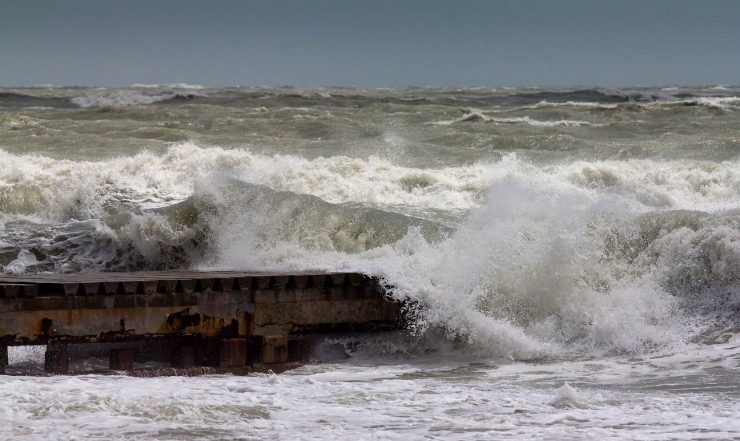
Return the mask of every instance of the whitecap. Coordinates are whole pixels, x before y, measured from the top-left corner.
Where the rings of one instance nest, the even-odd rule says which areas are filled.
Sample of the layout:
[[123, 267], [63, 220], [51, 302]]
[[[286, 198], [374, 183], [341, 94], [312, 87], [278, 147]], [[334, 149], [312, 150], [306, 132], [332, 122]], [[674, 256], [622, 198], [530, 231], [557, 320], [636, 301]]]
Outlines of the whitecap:
[[185, 94], [173, 92], [169, 92], [158, 94], [150, 94], [135, 90], [116, 90], [114, 91], [106, 91], [75, 97], [71, 101], [81, 107], [86, 108], [107, 107], [147, 105], [176, 98], [192, 98], [198, 96], [203, 96], [192, 93]]

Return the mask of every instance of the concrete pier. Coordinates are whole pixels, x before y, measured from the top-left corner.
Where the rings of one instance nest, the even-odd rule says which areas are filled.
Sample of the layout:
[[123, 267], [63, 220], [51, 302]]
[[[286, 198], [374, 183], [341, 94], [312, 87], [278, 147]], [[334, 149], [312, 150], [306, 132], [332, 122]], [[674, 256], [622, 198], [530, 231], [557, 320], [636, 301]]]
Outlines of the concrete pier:
[[156, 272], [73, 274], [43, 274], [18, 276], [0, 275], [0, 374], [7, 364], [7, 347], [17, 345], [46, 345], [45, 370], [51, 373], [68, 373], [72, 356], [71, 345], [109, 345], [110, 370], [134, 372], [135, 362], [149, 359], [166, 360], [175, 368], [205, 367], [243, 371], [245, 367], [260, 365], [275, 367], [307, 358], [310, 354], [310, 336], [314, 334], [387, 331], [397, 329], [400, 317], [400, 304], [387, 299], [377, 280], [360, 274], [350, 273], [319, 274], [315, 273], [272, 274], [266, 273], [169, 271]]

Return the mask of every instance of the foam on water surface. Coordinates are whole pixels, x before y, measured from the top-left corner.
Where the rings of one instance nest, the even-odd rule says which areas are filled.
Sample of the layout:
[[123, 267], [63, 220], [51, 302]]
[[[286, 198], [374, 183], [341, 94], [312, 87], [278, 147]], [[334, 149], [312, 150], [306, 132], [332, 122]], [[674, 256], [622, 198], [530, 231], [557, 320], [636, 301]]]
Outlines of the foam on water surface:
[[[738, 274], [737, 214], [722, 211], [737, 204], [738, 168], [733, 164], [663, 163], [643, 161], [578, 162], [540, 167], [511, 155], [498, 162], [440, 169], [417, 169], [397, 166], [386, 160], [343, 157], [308, 159], [285, 156], [267, 156], [240, 149], [204, 148], [186, 144], [173, 146], [163, 156], [149, 153], [109, 161], [84, 163], [33, 156], [4, 155], [17, 166], [0, 176], [6, 183], [9, 206], [21, 213], [7, 213], [6, 230], [24, 210], [53, 224], [71, 216], [84, 218], [41, 228], [46, 233], [17, 243], [20, 253], [4, 266], [7, 272], [19, 272], [40, 263], [59, 270], [128, 268], [131, 262], [150, 261], [152, 266], [189, 264], [209, 268], [361, 270], [387, 279], [401, 298], [410, 297], [429, 307], [419, 313], [418, 327], [439, 326], [491, 348], [492, 353], [528, 358], [560, 351], [552, 346], [568, 342], [600, 350], [631, 350], [681, 337], [682, 316], [677, 311], [704, 280], [709, 288], [702, 295], [719, 297], [723, 288], [732, 290]], [[145, 212], [141, 204], [182, 200], [194, 189], [194, 197], [178, 212]], [[437, 226], [415, 216], [434, 217], [435, 210], [467, 213]], [[686, 270], [695, 271], [698, 282], [687, 285], [681, 280]], [[712, 308], [726, 310], [738, 302], [733, 296]], [[72, 173], [91, 183], [83, 189], [69, 180]], [[690, 207], [710, 211], [692, 216], [676, 210]], [[32, 191], [33, 197], [12, 198], [20, 190]], [[623, 251], [621, 242], [636, 241], [631, 251]], [[667, 228], [651, 236], [656, 221]], [[637, 218], [646, 228], [630, 228]]]
[[257, 439], [342, 439], [402, 439], [432, 437], [463, 439], [536, 439], [549, 438], [592, 439], [596, 434], [603, 439], [668, 439], [698, 436], [715, 439], [731, 439], [740, 433], [735, 417], [739, 403], [730, 397], [703, 392], [681, 394], [640, 388], [640, 374], [632, 377], [635, 387], [615, 389], [583, 376], [578, 388], [557, 381], [559, 366], [540, 365], [539, 371], [551, 371], [552, 382], [533, 382], [532, 374], [524, 373], [501, 375], [498, 371], [516, 369], [518, 365], [497, 367], [475, 362], [445, 361], [414, 358], [403, 364], [358, 362], [307, 366], [285, 374], [244, 377], [205, 377], [142, 379], [115, 376], [51, 377], [44, 378], [0, 377], [0, 395], [17, 405], [3, 407], [2, 418], [15, 424], [0, 427], [3, 439], [66, 439], [84, 435], [88, 439], [215, 439], [234, 438]]
[[[360, 271], [385, 279], [393, 296], [418, 302], [408, 334], [327, 342], [315, 355], [322, 362], [279, 376], [134, 379], [125, 377], [0, 377], [0, 400], [15, 404], [0, 408], [2, 439], [227, 439], [346, 439], [442, 438], [449, 439], [736, 438], [740, 433], [734, 417], [738, 410], [738, 325], [740, 297], [740, 168], [737, 87], [615, 90], [457, 89], [194, 88], [187, 85], [137, 85], [126, 88], [25, 88], [0, 91], [0, 264], [5, 272], [134, 270], [163, 268]], [[39, 353], [11, 352], [11, 372], [39, 369]]]

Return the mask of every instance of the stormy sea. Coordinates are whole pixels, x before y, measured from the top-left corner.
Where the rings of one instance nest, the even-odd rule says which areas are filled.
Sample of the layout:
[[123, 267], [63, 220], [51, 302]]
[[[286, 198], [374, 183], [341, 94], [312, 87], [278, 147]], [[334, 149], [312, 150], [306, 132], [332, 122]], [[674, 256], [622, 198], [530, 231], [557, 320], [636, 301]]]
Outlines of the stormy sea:
[[326, 339], [306, 366], [277, 375], [135, 378], [123, 375], [28, 376], [43, 369], [43, 348], [11, 348], [8, 375], [0, 376], [0, 440], [439, 439], [738, 439], [740, 435], [740, 162], [740, 88], [731, 86], [632, 88], [391, 88], [205, 87], [184, 84], [138, 85], [121, 88], [61, 87], [0, 88], [0, 270], [11, 274], [181, 269], [358, 271], [382, 279], [391, 297], [418, 305], [405, 331], [356, 339]]

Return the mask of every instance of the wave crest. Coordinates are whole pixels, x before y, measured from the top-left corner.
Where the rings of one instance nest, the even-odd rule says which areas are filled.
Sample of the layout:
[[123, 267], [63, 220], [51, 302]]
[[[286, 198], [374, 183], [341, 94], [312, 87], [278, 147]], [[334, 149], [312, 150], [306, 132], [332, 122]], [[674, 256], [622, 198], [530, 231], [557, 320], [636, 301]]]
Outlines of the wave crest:
[[528, 116], [504, 118], [500, 118], [487, 115], [482, 110], [467, 108], [460, 110], [464, 113], [460, 118], [453, 120], [435, 122], [434, 124], [441, 125], [447, 125], [459, 123], [480, 122], [493, 123], [503, 125], [513, 125], [522, 124], [539, 127], [569, 127], [590, 126], [597, 125], [586, 121], [574, 120], [537, 120]]
[[190, 92], [186, 93], [178, 92], [148, 93], [136, 90], [127, 90], [123, 90], [103, 91], [76, 97], [71, 99], [71, 102], [83, 108], [115, 107], [124, 106], [149, 105], [150, 104], [172, 100], [190, 100], [203, 95]]

